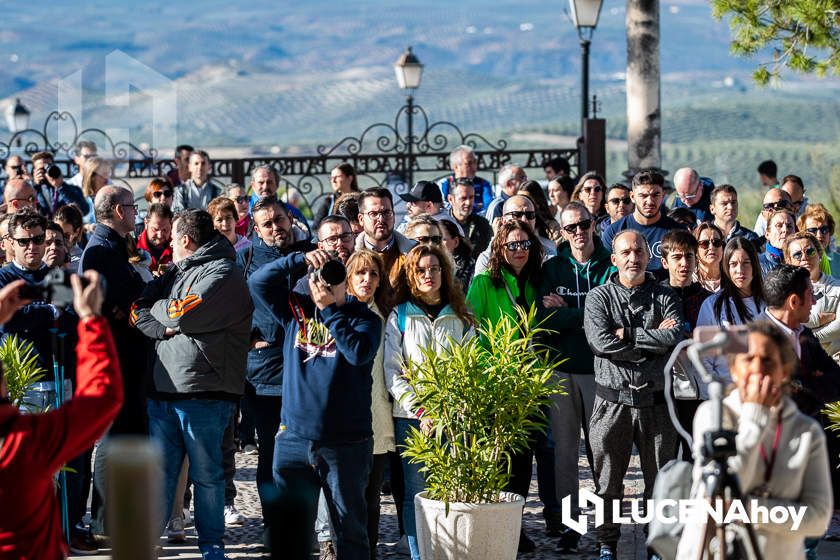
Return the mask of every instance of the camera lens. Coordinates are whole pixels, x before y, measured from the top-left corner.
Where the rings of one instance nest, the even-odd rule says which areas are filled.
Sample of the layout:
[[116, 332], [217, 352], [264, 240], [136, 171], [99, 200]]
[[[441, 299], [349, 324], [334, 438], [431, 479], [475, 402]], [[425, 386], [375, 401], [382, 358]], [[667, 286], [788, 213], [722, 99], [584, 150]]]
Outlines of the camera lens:
[[61, 170], [58, 165], [52, 164], [47, 169], [47, 175], [52, 178], [56, 179], [62, 176]]
[[343, 264], [338, 260], [330, 260], [323, 265], [317, 272], [317, 279], [329, 285], [338, 285], [345, 281], [346, 277], [346, 270]]

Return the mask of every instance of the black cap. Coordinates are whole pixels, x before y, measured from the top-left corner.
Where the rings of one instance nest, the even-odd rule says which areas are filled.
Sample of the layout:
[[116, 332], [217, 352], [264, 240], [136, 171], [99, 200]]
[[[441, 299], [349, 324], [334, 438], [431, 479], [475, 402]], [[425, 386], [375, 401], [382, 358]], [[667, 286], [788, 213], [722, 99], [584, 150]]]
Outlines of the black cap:
[[418, 181], [412, 189], [408, 193], [399, 195], [405, 202], [421, 202], [419, 201], [438, 203], [443, 203], [443, 198], [440, 188], [433, 182], [423, 180], [425, 181]]

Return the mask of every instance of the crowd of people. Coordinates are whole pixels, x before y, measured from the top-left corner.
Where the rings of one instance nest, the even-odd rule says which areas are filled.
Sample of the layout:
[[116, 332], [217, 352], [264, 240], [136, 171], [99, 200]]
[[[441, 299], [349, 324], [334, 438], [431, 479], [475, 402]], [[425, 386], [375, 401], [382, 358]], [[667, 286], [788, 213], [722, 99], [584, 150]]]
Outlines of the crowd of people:
[[[164, 499], [160, 529], [172, 542], [183, 542], [193, 502], [195, 528], [203, 558], [223, 558], [225, 526], [245, 523], [235, 504], [235, 453], [257, 454], [256, 480], [268, 547], [292, 558], [307, 554], [316, 535], [322, 559], [376, 559], [380, 496], [385, 480], [397, 506], [400, 531], [411, 559], [420, 560], [413, 500], [426, 484], [421, 466], [399, 456], [411, 428], [427, 430], [430, 424], [403, 373], [407, 360], [422, 361], [425, 347], [442, 348], [472, 335], [483, 324], [517, 319], [519, 309], [535, 308], [545, 329], [540, 339], [562, 363], [556, 374], [565, 392], [554, 396], [546, 428], [534, 433], [528, 448], [511, 453], [510, 490], [527, 497], [534, 461], [546, 530], [562, 553], [576, 553], [580, 535], [562, 523], [560, 500], [571, 495], [573, 515], [579, 514], [579, 446], [583, 440], [598, 494], [607, 500], [606, 522], [597, 529], [600, 560], [615, 559], [620, 527], [611, 521], [611, 500], [621, 498], [633, 446], [638, 452], [647, 499], [660, 469], [675, 457], [704, 462], [698, 445], [708, 424], [708, 388], [701, 374], [678, 365], [672, 372], [678, 424], [695, 435], [694, 448], [680, 438], [667, 410], [663, 370], [674, 347], [701, 326], [751, 325], [748, 354], [704, 358], [707, 370], [736, 389], [725, 401], [740, 435], [735, 462], [748, 494], [808, 506], [802, 531], [759, 526], [762, 548], [815, 559], [840, 489], [840, 439], [828, 431], [823, 405], [840, 399], [840, 250], [834, 247], [835, 220], [824, 205], [807, 201], [803, 180], [792, 174], [777, 180], [775, 164], [766, 161], [758, 168], [765, 194], [753, 231], [739, 223], [738, 190], [683, 167], [673, 175], [674, 200], [668, 208], [665, 178], [655, 170], [640, 170], [629, 184], [611, 184], [591, 170], [573, 180], [568, 162], [558, 157], [545, 163], [547, 186], [527, 176], [524, 166], [509, 164], [498, 170], [496, 186], [477, 175], [477, 154], [462, 145], [450, 154], [452, 174], [436, 182], [420, 181], [402, 195], [406, 217], [398, 225], [394, 193], [380, 186], [361, 190], [354, 167], [344, 162], [331, 171], [332, 192], [318, 199], [310, 215], [278, 197], [280, 177], [270, 165], [252, 169], [249, 185], [220, 185], [212, 179], [208, 153], [179, 145], [171, 173], [148, 182], [141, 211], [132, 191], [111, 182], [109, 165], [88, 141], [76, 146], [79, 174], [65, 180], [50, 153], [8, 157], [0, 233], [0, 288], [40, 283], [56, 267], [103, 278], [101, 306], [59, 306], [41, 299], [24, 302], [3, 322], [2, 333], [33, 342], [41, 366], [50, 372], [56, 359], [66, 364], [78, 398], [90, 387], [90, 354], [73, 352], [75, 340], [89, 341], [90, 315], [112, 332], [120, 373], [112, 391], [125, 395], [105, 435], [68, 455], [69, 550], [76, 554], [97, 553], [97, 535], [107, 535], [108, 490], [105, 486], [109, 441], [126, 434], [147, 435], [163, 449]], [[0, 514], [0, 549], [21, 557], [37, 557], [34, 533], [9, 511]], [[0, 496], [10, 497], [3, 459], [9, 441], [0, 430]], [[330, 263], [343, 263], [347, 280], [330, 280]], [[522, 530], [518, 550], [534, 551], [534, 541]], [[68, 336], [61, 356], [51, 331]], [[15, 417], [5, 403], [0, 419]], [[92, 523], [84, 525], [89, 497]]]

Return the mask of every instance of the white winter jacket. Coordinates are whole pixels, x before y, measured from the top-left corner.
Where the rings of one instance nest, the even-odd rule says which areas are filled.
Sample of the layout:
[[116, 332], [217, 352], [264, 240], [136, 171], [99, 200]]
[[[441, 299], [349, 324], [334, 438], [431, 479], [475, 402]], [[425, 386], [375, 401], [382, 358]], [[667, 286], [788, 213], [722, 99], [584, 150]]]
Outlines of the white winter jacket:
[[384, 374], [385, 384], [394, 401], [392, 411], [393, 417], [406, 418], [417, 418], [418, 407], [414, 400], [413, 391], [403, 376], [404, 364], [411, 360], [421, 364], [423, 359], [422, 349], [430, 345], [439, 350], [447, 348], [449, 338], [458, 342], [474, 335], [472, 326], [464, 324], [448, 304], [444, 307], [434, 321], [430, 320], [424, 311], [409, 300], [397, 306], [390, 314], [385, 329]]

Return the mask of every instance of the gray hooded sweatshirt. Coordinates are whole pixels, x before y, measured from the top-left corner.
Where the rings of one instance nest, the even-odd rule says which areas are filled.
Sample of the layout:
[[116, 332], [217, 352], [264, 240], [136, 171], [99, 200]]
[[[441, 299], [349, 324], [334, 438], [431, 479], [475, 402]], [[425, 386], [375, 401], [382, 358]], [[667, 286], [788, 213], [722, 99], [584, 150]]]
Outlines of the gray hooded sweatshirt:
[[[614, 273], [608, 282], [593, 289], [586, 297], [583, 327], [594, 357], [595, 383], [612, 389], [625, 391], [631, 389], [644, 393], [662, 391], [664, 387], [664, 368], [671, 351], [684, 337], [681, 305], [677, 296], [670, 288], [660, 285], [649, 272], [643, 285], [632, 288], [625, 287], [618, 281], [618, 273]], [[676, 326], [669, 329], [658, 329], [659, 324], [668, 317], [676, 320]], [[614, 332], [620, 328], [624, 329], [623, 337], [619, 338]]]

